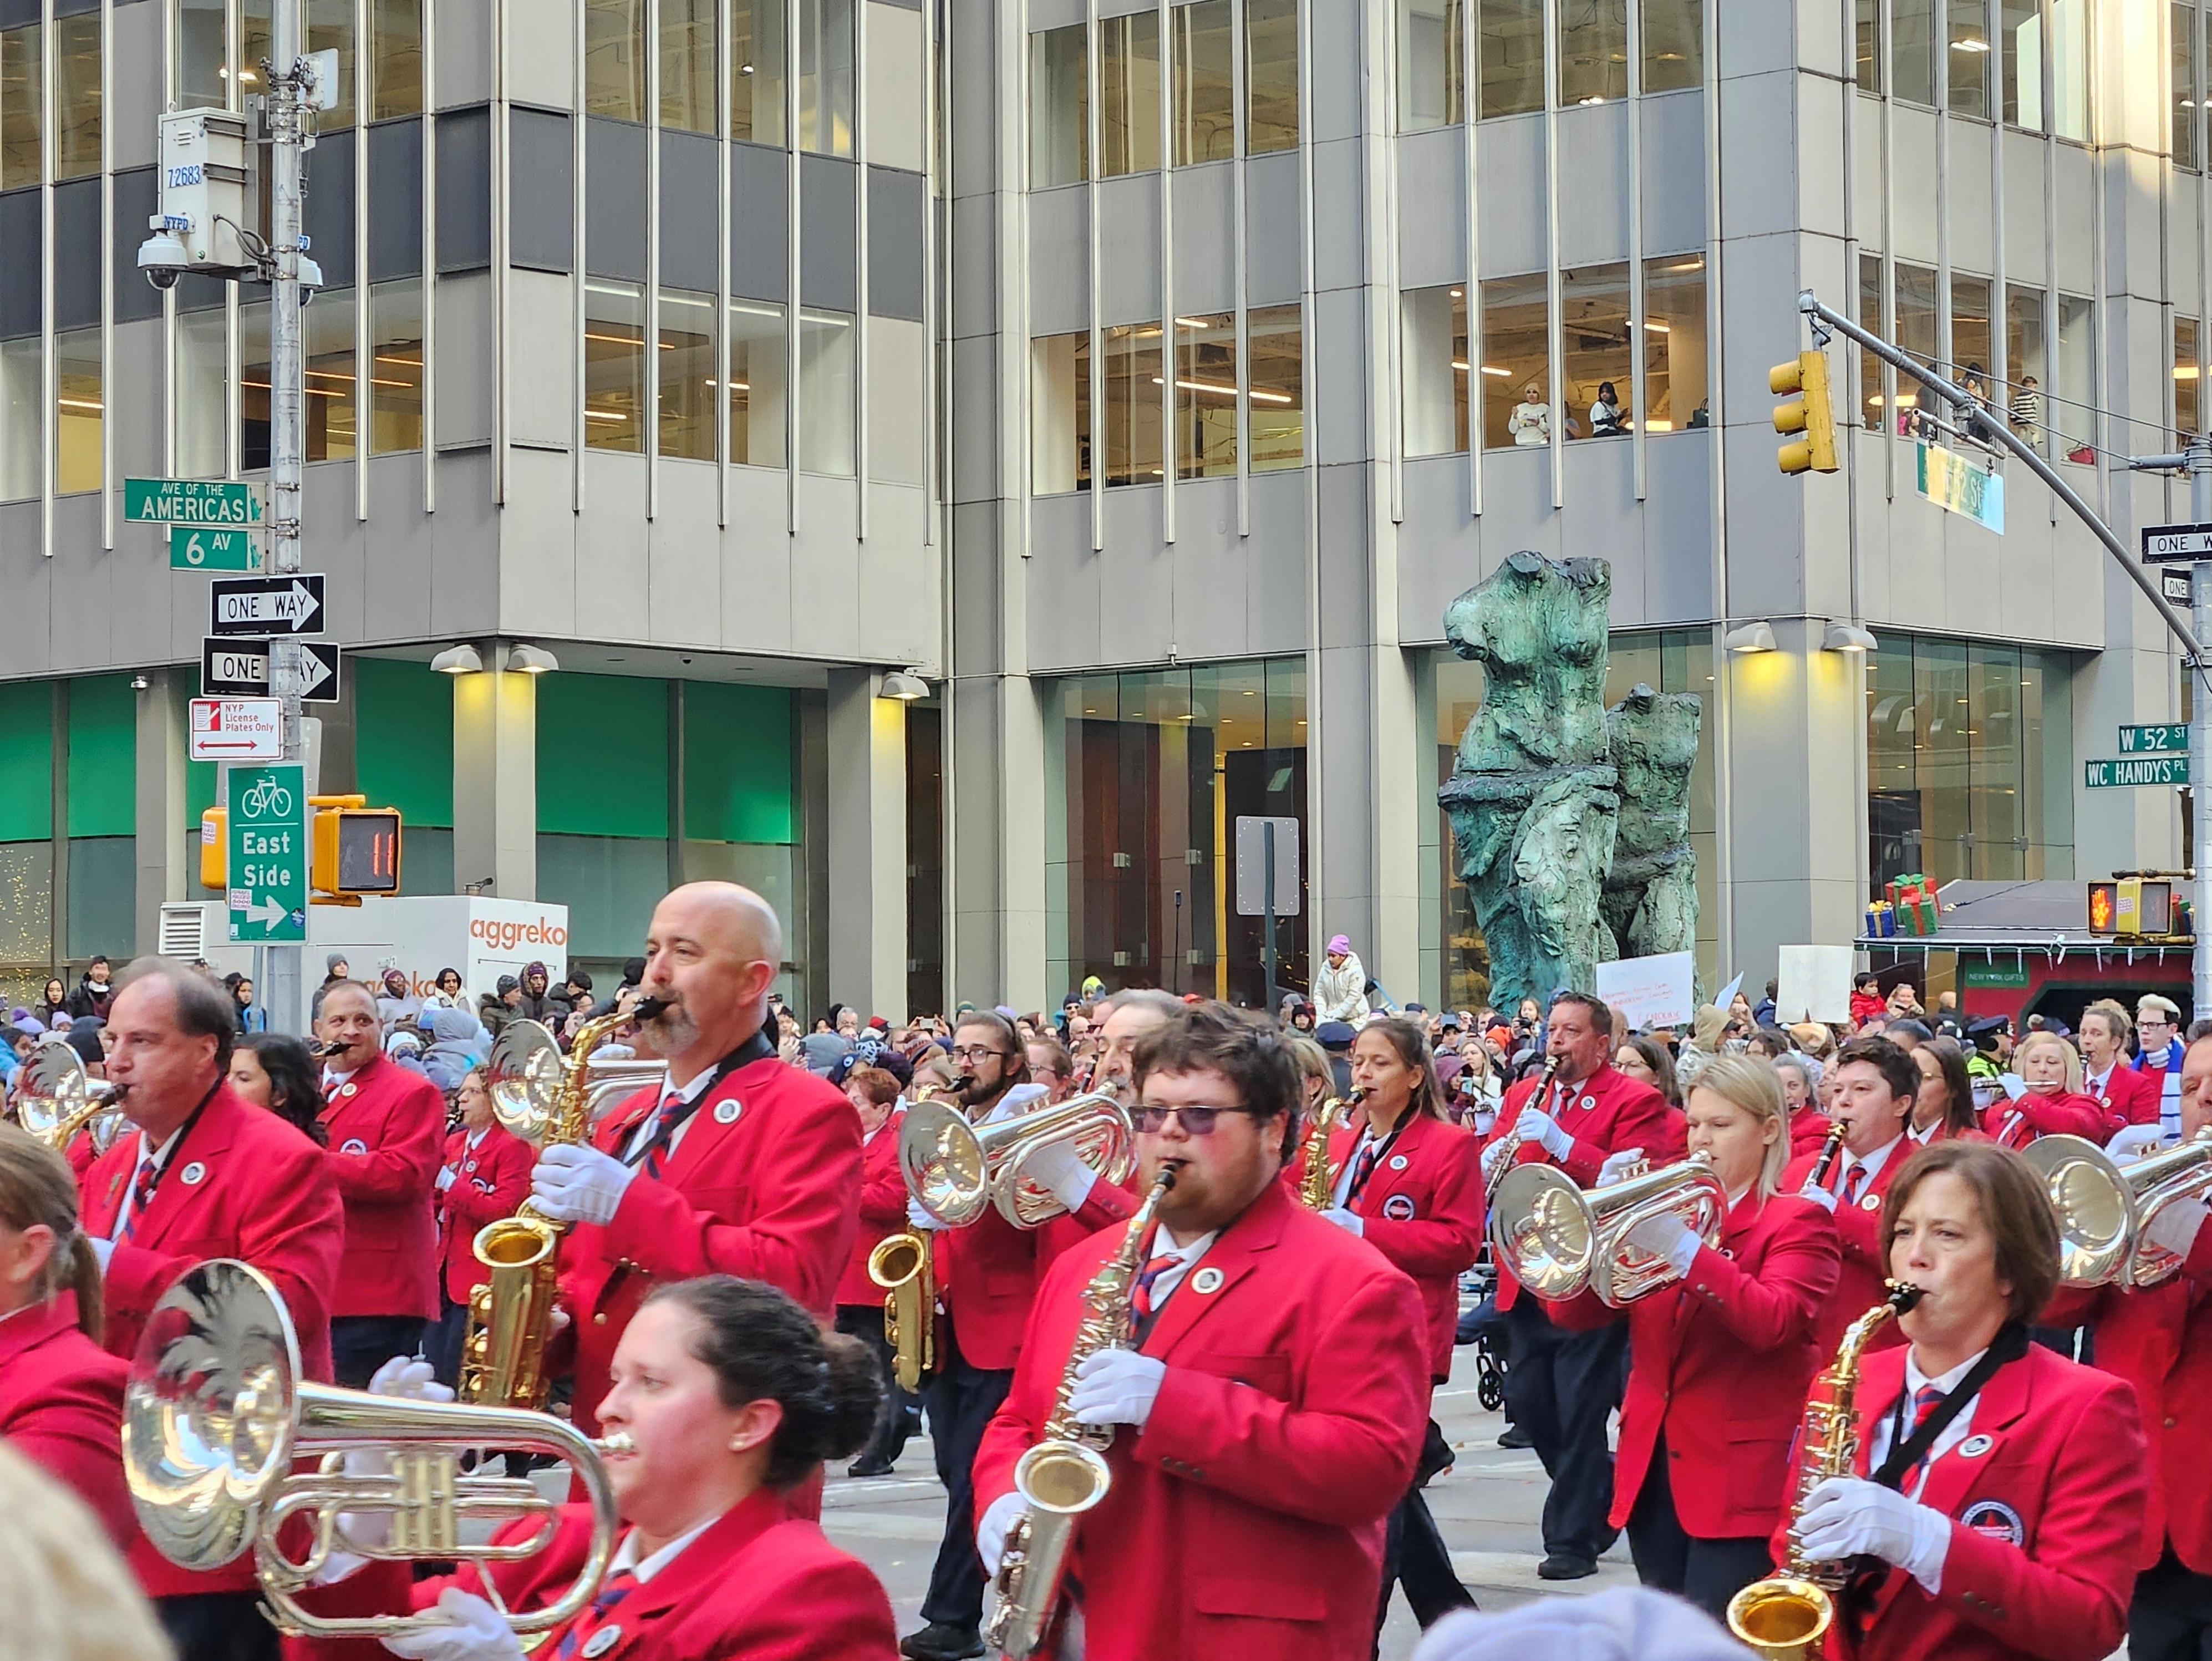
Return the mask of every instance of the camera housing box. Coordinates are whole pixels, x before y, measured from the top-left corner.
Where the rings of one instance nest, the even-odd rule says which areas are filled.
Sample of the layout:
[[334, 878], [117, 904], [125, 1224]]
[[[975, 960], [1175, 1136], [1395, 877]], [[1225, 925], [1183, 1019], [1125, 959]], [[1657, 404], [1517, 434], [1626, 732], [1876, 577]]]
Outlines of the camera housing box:
[[249, 116], [217, 108], [196, 108], [162, 114], [160, 119], [158, 175], [160, 220], [185, 248], [188, 271], [217, 276], [236, 275], [255, 267], [240, 230], [259, 231], [258, 193], [252, 175]]

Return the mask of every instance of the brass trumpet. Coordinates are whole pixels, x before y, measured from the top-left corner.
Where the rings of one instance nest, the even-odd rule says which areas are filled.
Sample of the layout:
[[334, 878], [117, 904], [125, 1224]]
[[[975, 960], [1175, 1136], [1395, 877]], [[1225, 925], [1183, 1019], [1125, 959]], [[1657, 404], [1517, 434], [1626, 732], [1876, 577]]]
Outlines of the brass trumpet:
[[122, 1086], [93, 1080], [76, 1051], [64, 1042], [41, 1043], [27, 1066], [26, 1081], [18, 1097], [17, 1113], [21, 1127], [57, 1153], [64, 1153], [80, 1131], [89, 1129], [96, 1153], [106, 1153], [127, 1123], [120, 1104], [126, 1092]]
[[1536, 1296], [1553, 1302], [1571, 1299], [1588, 1288], [1609, 1307], [1622, 1307], [1677, 1280], [1672, 1263], [1629, 1245], [1627, 1238], [1641, 1222], [1672, 1214], [1710, 1244], [1717, 1243], [1727, 1208], [1726, 1192], [1703, 1152], [1686, 1161], [1584, 1191], [1555, 1166], [1531, 1165], [1514, 1167], [1498, 1185], [1488, 1227], [1493, 1254]]
[[2180, 1271], [2183, 1259], [2149, 1239], [2148, 1231], [2154, 1217], [2172, 1204], [2212, 1195], [2212, 1126], [2178, 1146], [2122, 1166], [2091, 1141], [2063, 1135], [2038, 1137], [2022, 1153], [2043, 1180], [2056, 1214], [2060, 1234], [2062, 1283], [2073, 1288], [2117, 1285], [2138, 1288], [2157, 1285]]
[[[301, 1380], [296, 1331], [275, 1287], [247, 1263], [219, 1258], [194, 1266], [156, 1303], [143, 1329], [125, 1390], [122, 1450], [134, 1506], [149, 1539], [171, 1562], [197, 1572], [222, 1567], [251, 1548], [272, 1621], [288, 1635], [326, 1639], [385, 1636], [444, 1626], [435, 1612], [362, 1617], [319, 1617], [296, 1601], [338, 1549], [377, 1560], [464, 1560], [485, 1565], [530, 1558], [551, 1541], [556, 1509], [526, 1479], [459, 1475], [460, 1456], [483, 1445], [554, 1454], [573, 1466], [593, 1510], [593, 1536], [583, 1570], [562, 1598], [541, 1609], [501, 1612], [519, 1638], [549, 1632], [576, 1616], [595, 1595], [614, 1552], [618, 1516], [601, 1456], [628, 1451], [623, 1436], [597, 1442], [545, 1414], [382, 1396]], [[544, 1524], [527, 1540], [505, 1545], [463, 1543], [462, 1523], [535, 1518]], [[375, 1544], [340, 1536], [340, 1515], [390, 1517], [389, 1537]], [[308, 1550], [295, 1560], [279, 1542], [293, 1517], [310, 1524]], [[347, 1472], [347, 1451], [387, 1455], [388, 1473]], [[294, 1472], [295, 1457], [319, 1454], [319, 1469]]]
[[957, 1108], [933, 1101], [918, 1101], [907, 1110], [897, 1151], [908, 1193], [928, 1214], [950, 1227], [965, 1226], [993, 1205], [1013, 1227], [1029, 1231], [1065, 1213], [1066, 1209], [1048, 1189], [1027, 1172], [1030, 1160], [1048, 1147], [1066, 1145], [1101, 1179], [1117, 1183], [1127, 1175], [1133, 1154], [1133, 1129], [1127, 1112], [1112, 1095], [1095, 1092], [989, 1125], [974, 1126]]

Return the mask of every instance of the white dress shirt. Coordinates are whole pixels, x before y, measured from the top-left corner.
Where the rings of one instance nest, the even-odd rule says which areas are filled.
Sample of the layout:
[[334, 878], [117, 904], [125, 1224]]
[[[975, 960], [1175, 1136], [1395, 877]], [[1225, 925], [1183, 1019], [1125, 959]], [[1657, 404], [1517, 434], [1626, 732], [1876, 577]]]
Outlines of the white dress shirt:
[[[641, 1157], [654, 1135], [659, 1110], [674, 1099], [690, 1104], [696, 1103], [715, 1080], [715, 1068], [705, 1068], [684, 1086], [665, 1086], [654, 1109], [638, 1123], [627, 1150], [627, 1159], [633, 1164]], [[672, 1156], [696, 1115], [687, 1116], [672, 1131], [665, 1145], [669, 1154]]]
[[182, 1125], [157, 1148], [149, 1149], [141, 1132], [138, 1158], [130, 1179], [124, 1189], [123, 1202], [117, 1214], [111, 1238], [120, 1241], [132, 1211], [141, 1173], [149, 1165], [158, 1172], [164, 1168], [183, 1133]]
[[1832, 1191], [1840, 1196], [1845, 1192], [1851, 1171], [1863, 1165], [1866, 1175], [1857, 1191], [1862, 1196], [1869, 1191], [1889, 1158], [1907, 1139], [1901, 1134], [1883, 1147], [1862, 1159], [1844, 1149], [1832, 1182]]
[[646, 1585], [721, 1518], [718, 1516], [703, 1522], [641, 1561], [637, 1532], [633, 1529], [624, 1533], [608, 1567], [607, 1579], [628, 1571], [638, 1585]]
[[[1936, 1463], [1968, 1437], [1978, 1399], [1968, 1401], [1936, 1439], [1907, 1488], [1902, 1489], [1907, 1498], [1918, 1500]], [[1918, 1366], [1916, 1350], [1907, 1348], [1902, 1400], [1906, 1421], [1905, 1433], [1911, 1435], [1911, 1404], [1923, 1387], [1931, 1384], [1948, 1394], [1955, 1390], [1987, 1350], [1979, 1353], [1931, 1379]], [[1890, 1453], [1893, 1434], [1898, 1425], [1898, 1411], [1894, 1406], [1875, 1423], [1869, 1448], [1868, 1470], [1878, 1470]], [[1932, 1564], [1911, 1569], [1930, 1596], [1940, 1595], [1943, 1555], [1938, 1555]]]
[[1178, 1261], [1162, 1270], [1151, 1285], [1149, 1295], [1152, 1310], [1156, 1314], [1189, 1271], [1205, 1255], [1218, 1238], [1218, 1230], [1198, 1236], [1187, 1244], [1180, 1242], [1164, 1224], [1157, 1230], [1150, 1256], [1174, 1256]]

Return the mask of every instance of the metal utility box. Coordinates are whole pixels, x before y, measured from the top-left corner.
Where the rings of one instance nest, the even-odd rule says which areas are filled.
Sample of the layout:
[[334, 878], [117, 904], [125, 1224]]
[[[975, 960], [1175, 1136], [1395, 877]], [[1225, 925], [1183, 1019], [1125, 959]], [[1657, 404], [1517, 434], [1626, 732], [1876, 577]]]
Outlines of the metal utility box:
[[158, 181], [160, 215], [157, 225], [165, 225], [184, 246], [192, 270], [211, 275], [229, 275], [254, 267], [241, 230], [260, 231], [261, 214], [252, 161], [250, 117], [217, 108], [196, 108], [163, 114], [160, 119]]

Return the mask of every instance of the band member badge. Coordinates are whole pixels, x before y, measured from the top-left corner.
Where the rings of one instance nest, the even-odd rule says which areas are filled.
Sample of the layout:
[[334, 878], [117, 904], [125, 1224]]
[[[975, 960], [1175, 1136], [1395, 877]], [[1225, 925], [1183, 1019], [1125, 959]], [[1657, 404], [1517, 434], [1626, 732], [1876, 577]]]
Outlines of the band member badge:
[[465, 1162], [464, 1169], [465, 1172], [473, 1173], [477, 1168], [477, 1159], [471, 1159]]
[[1862, 1196], [1858, 1202], [1860, 1208], [1869, 1212], [1879, 1210], [1883, 1200], [1881, 1196], [1870, 1192]]
[[1202, 1296], [1218, 1292], [1224, 1282], [1225, 1275], [1218, 1267], [1206, 1266], [1199, 1269], [1192, 1275], [1190, 1283], [1194, 1292]]
[[350, 1155], [364, 1155], [369, 1151], [364, 1140], [358, 1138], [349, 1138], [342, 1146], [339, 1150], [341, 1153]]
[[1382, 1208], [1382, 1215], [1388, 1220], [1404, 1221], [1413, 1220], [1416, 1212], [1415, 1203], [1412, 1196], [1403, 1194], [1397, 1194], [1388, 1196]]
[[1389, 1169], [1397, 1171], [1402, 1171], [1407, 1168], [1408, 1161], [1407, 1157], [1401, 1153], [1393, 1156], [1388, 1162]]
[[1584, 1111], [1594, 1110], [1596, 1105], [1594, 1095], [1584, 1094], [1575, 1105]]
[[2002, 1541], [2016, 1548], [2024, 1545], [2026, 1530], [2020, 1513], [2005, 1503], [1992, 1500], [1973, 1501], [1960, 1513], [1960, 1521], [1962, 1526], [1987, 1538]]
[[1987, 1435], [1977, 1433], [1967, 1438], [1960, 1445], [1958, 1451], [1961, 1457], [1976, 1458], [1986, 1454], [1995, 1445], [1994, 1439]]
[[349, 1081], [340, 1087], [338, 1093], [342, 1098], [349, 1098], [356, 1094], [358, 1087], [354, 1082]]
[[202, 1161], [195, 1160], [185, 1165], [179, 1172], [179, 1180], [187, 1186], [196, 1186], [204, 1180], [208, 1173], [206, 1165]]
[[741, 1104], [736, 1098], [729, 1098], [717, 1104], [714, 1110], [714, 1119], [717, 1123], [725, 1126], [735, 1123], [740, 1116]]
[[580, 1653], [588, 1661], [594, 1661], [614, 1648], [622, 1638], [622, 1628], [617, 1625], [611, 1625], [601, 1628], [592, 1635], [582, 1646]]

